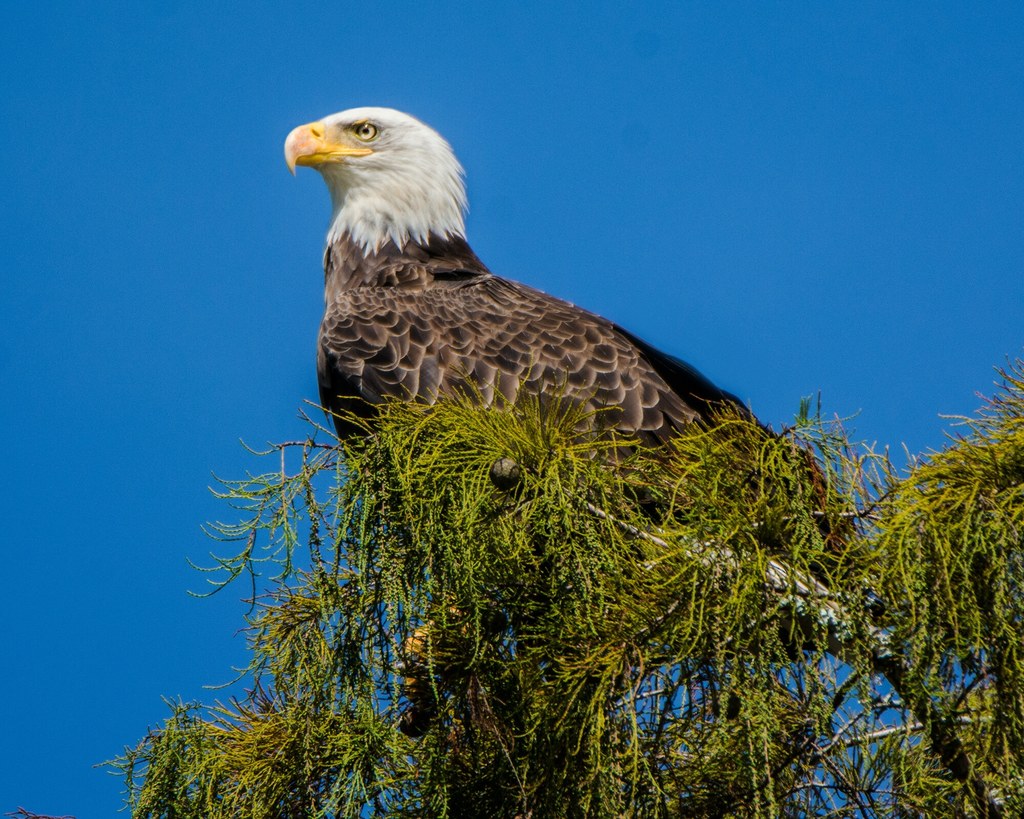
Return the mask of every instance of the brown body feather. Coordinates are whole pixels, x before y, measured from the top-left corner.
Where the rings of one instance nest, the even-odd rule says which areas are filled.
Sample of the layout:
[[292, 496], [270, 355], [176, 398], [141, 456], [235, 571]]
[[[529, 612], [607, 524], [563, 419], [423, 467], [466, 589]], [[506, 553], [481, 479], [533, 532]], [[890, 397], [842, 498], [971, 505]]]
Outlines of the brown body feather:
[[[329, 410], [360, 412], [388, 397], [433, 403], [439, 397], [468, 389], [486, 402], [515, 400], [520, 389], [532, 394], [560, 392], [599, 412], [600, 423], [652, 443], [665, 440], [683, 425], [708, 416], [719, 403], [740, 404], [687, 365], [651, 347], [608, 320], [530, 287], [492, 275], [463, 239], [431, 237], [426, 243], [409, 242], [400, 248], [391, 243], [369, 255], [345, 237], [332, 243], [325, 253], [326, 305], [319, 340], [318, 367], [321, 401]], [[340, 434], [348, 432], [345, 423], [337, 418]]]

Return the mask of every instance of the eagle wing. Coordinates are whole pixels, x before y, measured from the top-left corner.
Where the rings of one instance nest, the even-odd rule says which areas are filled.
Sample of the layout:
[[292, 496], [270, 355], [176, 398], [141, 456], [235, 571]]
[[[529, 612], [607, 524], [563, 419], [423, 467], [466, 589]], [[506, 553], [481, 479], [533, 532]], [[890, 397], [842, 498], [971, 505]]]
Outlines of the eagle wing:
[[739, 401], [716, 387], [687, 364], [662, 353], [606, 319], [524, 285], [488, 274], [457, 277], [425, 287], [357, 287], [335, 293], [325, 312], [319, 339], [318, 370], [321, 400], [328, 409], [360, 412], [387, 397], [433, 403], [439, 396], [455, 394], [469, 387], [489, 404], [499, 397], [512, 403], [521, 390], [531, 394], [559, 392], [593, 410], [600, 410], [601, 424], [649, 439], [663, 440], [682, 425], [709, 414], [714, 403]]

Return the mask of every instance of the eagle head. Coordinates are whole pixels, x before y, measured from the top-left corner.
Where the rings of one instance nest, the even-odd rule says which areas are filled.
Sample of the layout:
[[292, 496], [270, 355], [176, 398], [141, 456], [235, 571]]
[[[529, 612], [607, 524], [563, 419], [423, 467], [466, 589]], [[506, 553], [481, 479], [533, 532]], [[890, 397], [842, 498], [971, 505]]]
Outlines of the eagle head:
[[449, 144], [433, 129], [407, 114], [388, 108], [362, 107], [341, 112], [293, 129], [285, 141], [284, 152], [287, 165], [293, 173], [296, 165], [311, 166], [322, 174], [331, 195], [333, 214], [327, 242], [346, 236], [370, 253], [379, 249], [390, 240], [400, 247], [410, 240], [425, 243], [432, 233], [440, 238], [465, 237], [464, 218], [466, 198], [462, 169]]

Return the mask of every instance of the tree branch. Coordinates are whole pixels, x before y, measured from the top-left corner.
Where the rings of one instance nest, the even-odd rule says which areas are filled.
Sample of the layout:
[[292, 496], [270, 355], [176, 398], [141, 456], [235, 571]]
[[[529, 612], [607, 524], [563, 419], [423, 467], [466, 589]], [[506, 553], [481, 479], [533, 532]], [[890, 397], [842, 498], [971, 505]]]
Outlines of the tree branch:
[[[936, 705], [926, 693], [913, 690], [907, 680], [908, 668], [902, 660], [892, 654], [885, 631], [875, 627], [870, 633], [872, 648], [871, 662], [874, 671], [886, 678], [926, 731], [931, 746], [942, 764], [955, 780], [968, 786], [980, 819], [1001, 819], [1004, 814], [1003, 804], [993, 793], [985, 779], [976, 771], [956, 729], [956, 724], [941, 714]], [[827, 652], [852, 666], [850, 653], [853, 647], [841, 634], [841, 626], [849, 619], [843, 605], [825, 585], [810, 575], [795, 572], [783, 562], [773, 559], [768, 562], [766, 570], [766, 587], [775, 594], [795, 595], [811, 603], [816, 613], [794, 613], [802, 635], [814, 634], [816, 624], [827, 623]], [[616, 518], [588, 501], [587, 508], [595, 516], [611, 522], [627, 534], [667, 550], [671, 548], [667, 541]], [[731, 550], [721, 545], [700, 544], [695, 551], [702, 561], [710, 566], [713, 561], [736, 560]], [[681, 601], [677, 600], [668, 607], [647, 631], [653, 632], [674, 613]], [[653, 568], [654, 563], [647, 563], [645, 568]]]

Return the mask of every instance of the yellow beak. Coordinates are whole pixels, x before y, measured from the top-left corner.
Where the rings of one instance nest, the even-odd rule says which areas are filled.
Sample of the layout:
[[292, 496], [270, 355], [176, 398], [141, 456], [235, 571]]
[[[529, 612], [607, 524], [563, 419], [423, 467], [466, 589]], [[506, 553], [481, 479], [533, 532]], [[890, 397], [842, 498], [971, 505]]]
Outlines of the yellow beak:
[[344, 161], [347, 156], [364, 156], [373, 153], [372, 149], [361, 147], [355, 147], [329, 141], [325, 138], [326, 127], [322, 120], [300, 126], [292, 130], [285, 141], [284, 152], [286, 164], [294, 176], [296, 165], [315, 167], [324, 163]]

